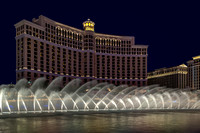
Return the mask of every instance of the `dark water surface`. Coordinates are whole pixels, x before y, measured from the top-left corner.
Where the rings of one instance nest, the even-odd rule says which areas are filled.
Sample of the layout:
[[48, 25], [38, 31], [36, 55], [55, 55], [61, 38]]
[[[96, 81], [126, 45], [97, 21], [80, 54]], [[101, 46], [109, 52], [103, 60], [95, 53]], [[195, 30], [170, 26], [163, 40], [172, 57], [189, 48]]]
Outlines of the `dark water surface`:
[[121, 113], [116, 113], [94, 114], [86, 114], [82, 115], [78, 114], [70, 115], [59, 115], [55, 116], [35, 117], [13, 118], [0, 119], [0, 133], [31, 133], [62, 133], [66, 132], [73, 133], [121, 133], [125, 132], [126, 133], [189, 133], [200, 132], [200, 112], [145, 112], [141, 113], [129, 112], [125, 112]]

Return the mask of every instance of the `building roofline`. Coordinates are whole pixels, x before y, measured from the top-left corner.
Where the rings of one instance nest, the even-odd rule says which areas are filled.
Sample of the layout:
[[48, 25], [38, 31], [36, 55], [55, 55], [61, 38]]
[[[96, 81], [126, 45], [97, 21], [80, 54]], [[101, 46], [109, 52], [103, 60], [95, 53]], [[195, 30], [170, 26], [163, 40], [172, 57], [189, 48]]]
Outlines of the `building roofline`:
[[200, 59], [200, 55], [196, 56], [191, 58], [193, 58], [193, 60]]
[[[40, 14], [39, 19], [45, 19], [52, 22], [53, 23], [57, 24], [61, 26], [75, 30], [82, 32], [83, 32], [85, 31], [71, 26], [69, 26], [65, 24], [63, 24], [54, 20], [51, 19], [43, 15], [41, 15]], [[108, 37], [118, 38], [122, 38], [125, 39], [123, 38], [129, 39], [133, 39], [136, 37], [132, 36], [127, 36], [113, 35], [109, 34], [99, 33], [95, 32], [95, 36], [101, 36], [105, 37], [103, 36]]]
[[147, 73], [152, 73], [158, 71], [166, 69], [171, 69], [180, 67], [184, 68], [188, 68], [187, 67], [185, 64], [181, 64], [181, 65], [170, 67], [166, 68], [168, 67], [158, 68], [160, 69], [156, 69], [153, 71]]
[[186, 62], [188, 63], [186, 64], [193, 62], [195, 60], [190, 60]]
[[[14, 25], [16, 27], [20, 26], [21, 25], [26, 23], [35, 27], [38, 28], [45, 30], [45, 27], [44, 27], [38, 24], [41, 23], [38, 21], [45, 21], [45, 20], [49, 22], [58, 26], [61, 26], [61, 28], [68, 28], [70, 30], [75, 30], [72, 32], [77, 32], [75, 31], [83, 33], [86, 31], [82, 30], [78, 29], [79, 28], [74, 28], [74, 27], [63, 24], [59, 22], [53, 20], [45, 16], [41, 15], [40, 15], [38, 19], [33, 18], [32, 22], [24, 19]], [[148, 48], [148, 45], [143, 45], [135, 44], [135, 37], [133, 36], [124, 36], [114, 35], [99, 33], [94, 32], [96, 37], [101, 37], [99, 38], [103, 37], [102, 38], [104, 37], [113, 38], [121, 40], [126, 39], [131, 40], [133, 43], [132, 47], [136, 47], [135, 46], [143, 48]]]
[[144, 45], [136, 44], [131, 47], [138, 47], [136, 48], [143, 47], [148, 48], [150, 46], [148, 45]]
[[41, 26], [33, 22], [31, 22], [25, 19], [22, 20], [18, 22], [19, 23], [14, 24], [15, 28], [23, 24], [28, 24], [40, 29], [43, 29], [44, 31], [44, 27]]
[[124, 38], [129, 39], [135, 39], [135, 37], [133, 36], [124, 36], [114, 35], [110, 34], [98, 33], [95, 32], [95, 35], [101, 37], [101, 36], [104, 37], [104, 36], [107, 37], [119, 38], [123, 38], [124, 40]]
[[84, 32], [84, 30], [79, 29], [65, 24], [58, 22], [47, 17], [43, 15], [40, 15], [39, 18], [40, 19], [49, 21], [53, 23], [64, 27], [69, 28], [73, 30], [78, 30], [76, 31]]

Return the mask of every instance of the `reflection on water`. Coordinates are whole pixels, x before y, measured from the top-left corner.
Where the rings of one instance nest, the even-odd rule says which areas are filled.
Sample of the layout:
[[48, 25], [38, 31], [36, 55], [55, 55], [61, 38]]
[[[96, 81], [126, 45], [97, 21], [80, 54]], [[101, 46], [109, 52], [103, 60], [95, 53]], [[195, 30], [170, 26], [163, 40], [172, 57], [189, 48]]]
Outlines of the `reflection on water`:
[[200, 119], [200, 113], [195, 112], [191, 113], [187, 112], [167, 112], [151, 113], [153, 112], [145, 113], [136, 113], [130, 112], [132, 113], [115, 113], [99, 114], [77, 115], [64, 115], [44, 117], [34, 117], [18, 118], [14, 118], [0, 119], [0, 132], [8, 132], [30, 133], [34, 132], [45, 133], [60, 133], [64, 132], [85, 133], [89, 132], [92, 133], [96, 132], [99, 133], [107, 133], [105, 132], [114, 133], [119, 133], [124, 132], [131, 133], [135, 132], [140, 133], [152, 133], [156, 132], [161, 133], [172, 133], [170, 132], [177, 133], [191, 133], [200, 131], [200, 125], [199, 127]]

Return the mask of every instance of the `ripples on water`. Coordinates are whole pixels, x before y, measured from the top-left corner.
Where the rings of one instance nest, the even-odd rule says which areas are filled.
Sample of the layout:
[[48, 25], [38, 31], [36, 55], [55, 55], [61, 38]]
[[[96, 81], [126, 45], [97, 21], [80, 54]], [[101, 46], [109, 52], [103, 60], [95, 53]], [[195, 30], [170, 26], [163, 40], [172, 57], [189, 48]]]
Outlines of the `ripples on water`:
[[7, 133], [13, 132], [24, 133], [61, 133], [65, 132], [76, 133], [108, 133], [155, 133], [153, 132], [160, 133], [189, 133], [200, 132], [200, 113], [196, 112], [163, 112], [151, 113], [153, 112], [145, 113], [137, 113], [133, 112], [129, 113], [114, 113], [98, 114], [76, 115], [62, 115], [43, 117], [34, 117], [16, 118], [12, 118], [0, 119], [0, 133], [4, 132]]

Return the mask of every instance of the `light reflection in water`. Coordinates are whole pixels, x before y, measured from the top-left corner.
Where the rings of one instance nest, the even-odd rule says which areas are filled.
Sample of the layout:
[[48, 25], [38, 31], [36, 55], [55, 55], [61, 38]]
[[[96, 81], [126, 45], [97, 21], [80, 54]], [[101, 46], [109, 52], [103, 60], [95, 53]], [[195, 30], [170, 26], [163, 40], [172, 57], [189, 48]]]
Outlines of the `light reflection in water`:
[[40, 132], [44, 133], [46, 132], [50, 133], [71, 132], [78, 133], [76, 132], [83, 133], [88, 132], [95, 133], [93, 132], [103, 133], [107, 132], [112, 133], [131, 132], [129, 133], [136, 132], [143, 132], [147, 133], [158, 132], [166, 133], [177, 132], [182, 132], [187, 133], [196, 132], [200, 131], [200, 125], [199, 127], [200, 119], [200, 113], [195, 112], [191, 113], [187, 112], [160, 112], [154, 113], [150, 112], [148, 113], [114, 113], [98, 114], [76, 115], [64, 115], [44, 117], [36, 117], [14, 118], [0, 119], [0, 131], [9, 132], [20, 132], [18, 133], [27, 132], [31, 133], [34, 132]]

